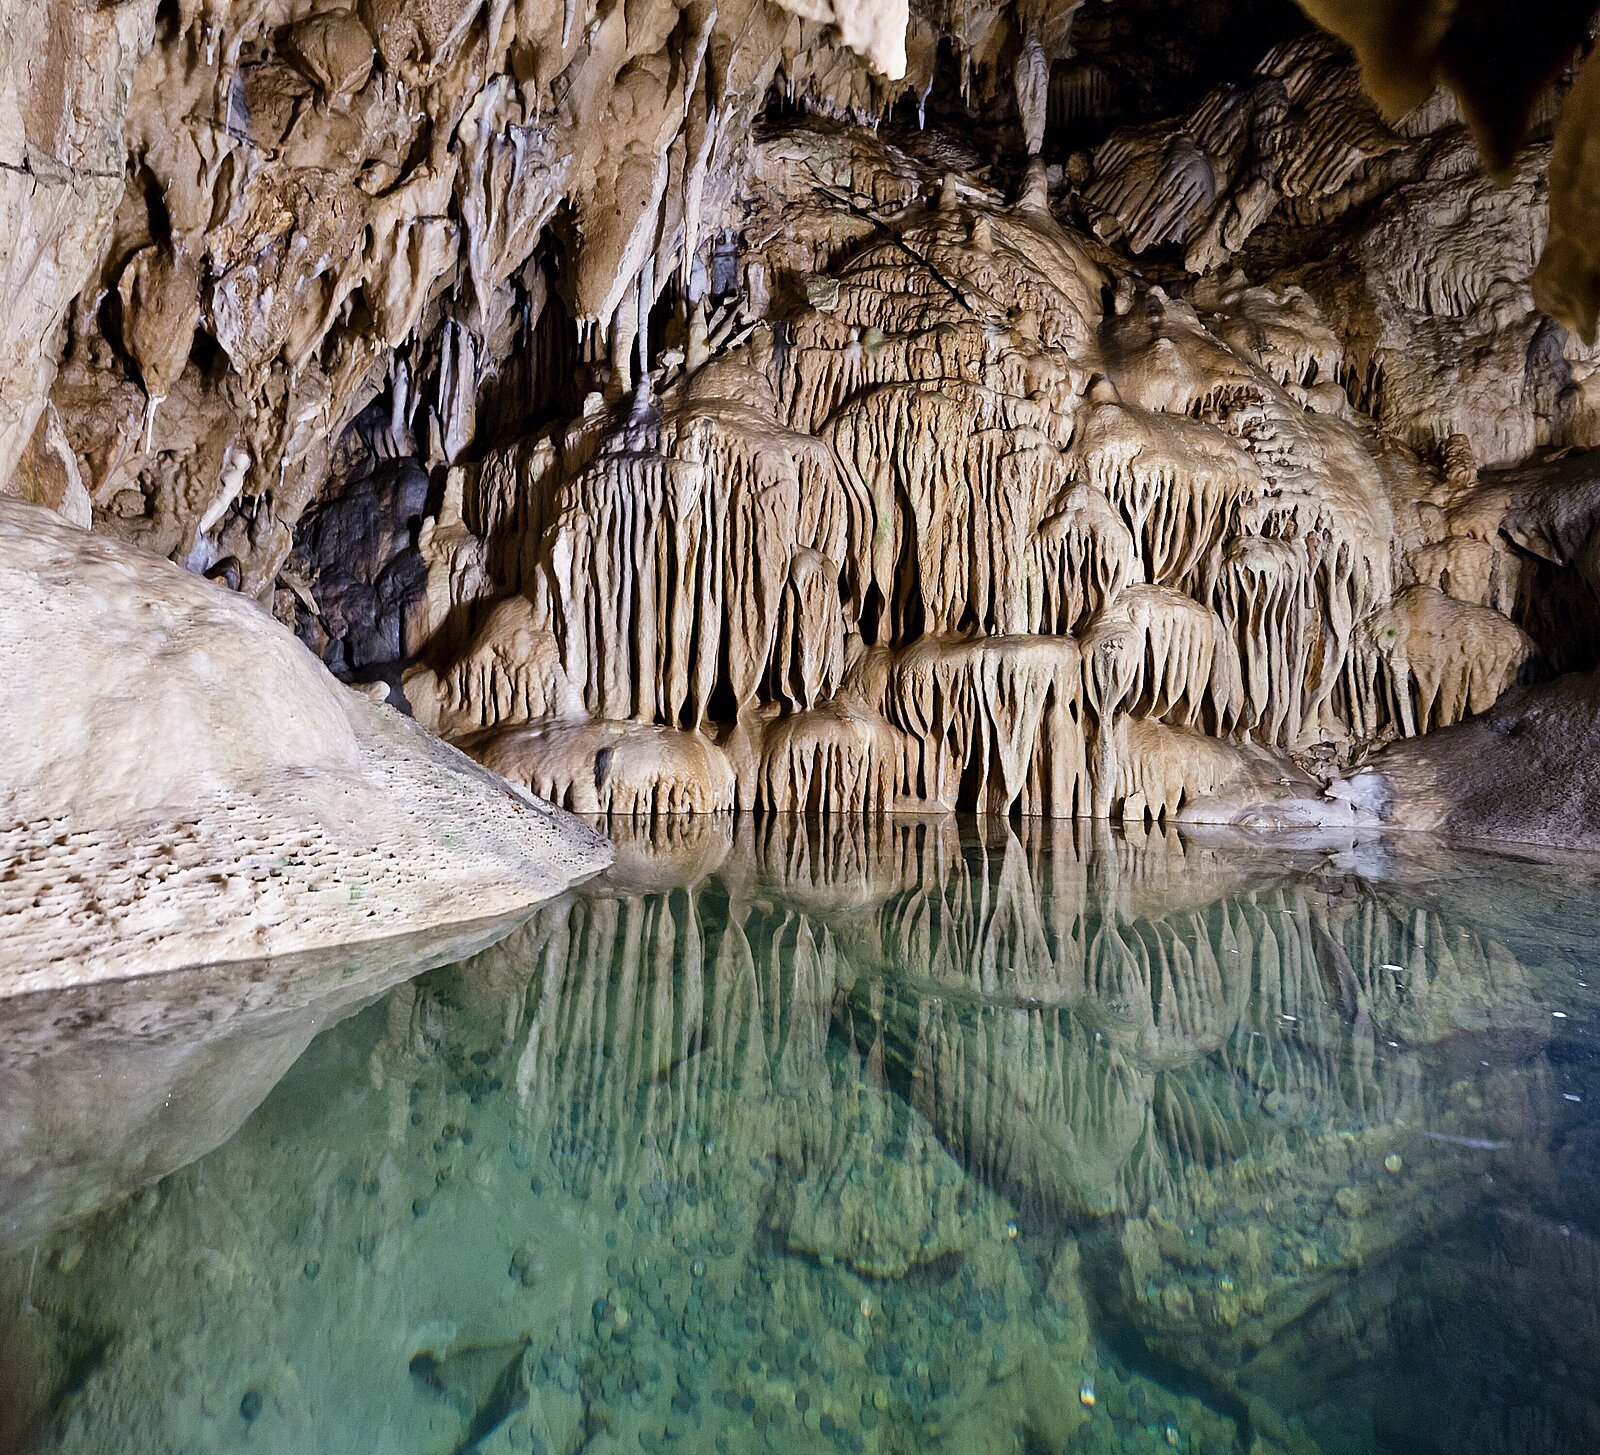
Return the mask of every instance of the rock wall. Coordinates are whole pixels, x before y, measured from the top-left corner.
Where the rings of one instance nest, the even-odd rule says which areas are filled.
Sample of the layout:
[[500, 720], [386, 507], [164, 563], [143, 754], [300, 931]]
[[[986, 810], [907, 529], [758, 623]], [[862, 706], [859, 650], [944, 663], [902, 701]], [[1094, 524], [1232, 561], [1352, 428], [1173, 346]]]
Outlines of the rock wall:
[[[20, 414], [1, 464], [8, 474], [49, 395], [98, 523], [270, 602], [302, 511], [327, 484], [342, 433], [381, 392], [406, 444], [453, 454], [471, 434], [472, 395], [546, 306], [570, 328], [609, 335], [689, 257], [733, 178], [750, 122], [776, 79], [800, 86], [815, 67], [840, 67], [835, 93], [874, 105], [870, 66], [899, 77], [906, 72], [904, 5], [775, 5], [535, 3], [436, 4], [418, 13], [386, 0], [344, 5], [206, 3], [29, 13], [39, 30], [38, 85], [87, 89], [87, 96], [32, 95], [21, 56], [11, 69], [29, 151], [12, 182], [22, 189], [37, 131], [53, 127], [77, 148], [48, 183], [86, 193], [43, 210], [33, 195], [9, 261], [19, 275], [45, 255], [50, 277], [26, 280], [35, 312], [15, 319], [21, 341], [53, 340], [13, 391]], [[406, 405], [421, 368], [462, 376], [422, 421]], [[537, 264], [540, 245], [560, 246], [566, 260], [554, 289]], [[818, 44], [825, 31], [866, 61], [852, 66]], [[35, 241], [28, 234], [65, 215], [62, 235]], [[96, 171], [70, 170], [93, 141]], [[63, 107], [88, 140], [52, 118]], [[53, 325], [70, 302], [63, 337]]]
[[[1031, 168], [1018, 203], [933, 137], [796, 123], [768, 132], [753, 146], [744, 235], [767, 239], [737, 296], [691, 306], [681, 346], [613, 403], [594, 393], [581, 412], [449, 471], [440, 509], [420, 530], [427, 589], [412, 626], [422, 661], [405, 678], [417, 714], [498, 770], [573, 808], [593, 812], [930, 808], [1140, 818], [1374, 821], [1392, 800], [1384, 780], [1347, 776], [1377, 745], [1447, 727], [1489, 707], [1520, 678], [1590, 664], [1596, 599], [1582, 560], [1595, 523], [1591, 457], [1551, 450], [1589, 443], [1589, 355], [1537, 315], [1527, 279], [1538, 251], [1537, 158], [1491, 201], [1447, 105], [1403, 135], [1381, 122], [1332, 43], [1304, 35], [1268, 54], [1252, 87], [1226, 95], [1237, 119], [1287, 96], [1292, 125], [1271, 133], [1280, 185], [1240, 224], [1248, 167], [1189, 148], [1212, 180], [1187, 203], [1176, 144], [1201, 122], [1114, 133], [1094, 154], [1083, 191]], [[1183, 267], [1159, 283], [1094, 237], [1141, 252], [1188, 240]], [[1318, 198], [1319, 219], [1271, 222], [1292, 196]], [[1281, 256], [1314, 236], [1332, 241], [1316, 265]]]
[[[17, 135], [14, 337], [50, 345], [8, 365], [0, 469], [19, 459], [9, 489], [182, 562], [268, 605], [342, 675], [400, 685], [418, 718], [535, 790], [584, 811], [972, 808], [983, 812], [1374, 821], [1403, 799], [1382, 776], [1350, 777], [1378, 749], [1480, 714], [1514, 684], [1600, 662], [1600, 609], [1591, 575], [1594, 354], [1535, 306], [1535, 270], [1553, 233], [1571, 241], [1585, 89], [1568, 67], [1584, 8], [1511, 78], [1526, 104], [1494, 111], [1483, 73], [1418, 52], [1405, 112], [1351, 15], [1307, 7], [1351, 39], [1362, 64], [1285, 5], [1046, 4], [614, 4], [585, 0], [430, 6], [206, 3], [22, 12], [39, 55], [8, 70]], [[1556, 304], [1546, 265], [1539, 301], [1583, 331], [1581, 256]]]
[[65, 504], [87, 524], [87, 503], [78, 480], [69, 498], [38, 476], [65, 455], [69, 472], [76, 468], [62, 442], [59, 423], [45, 414], [61, 342], [61, 325], [70, 306], [90, 280], [108, 243], [125, 184], [128, 161], [124, 132], [132, 75], [151, 38], [155, 0], [100, 6], [85, 0], [18, 0], [5, 6], [0, 56], [0, 268], [7, 308], [0, 322], [0, 481], [9, 481], [32, 440], [36, 445], [22, 493], [48, 495], [50, 505]]

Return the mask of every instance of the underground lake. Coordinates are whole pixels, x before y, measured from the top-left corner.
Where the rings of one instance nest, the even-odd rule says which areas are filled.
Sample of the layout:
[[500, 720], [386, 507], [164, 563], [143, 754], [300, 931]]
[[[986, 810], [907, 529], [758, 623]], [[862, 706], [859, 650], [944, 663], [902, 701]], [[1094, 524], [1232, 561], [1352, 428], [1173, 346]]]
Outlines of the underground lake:
[[1356, 1452], [1580, 1451], [1600, 1440], [1600, 1059], [1600, 942], [1593, 860], [1448, 847], [1414, 834], [1326, 841], [1023, 819], [719, 817], [606, 827], [618, 844], [613, 869], [525, 917], [288, 965], [265, 961], [0, 1002], [0, 1446], [17, 1452], [391, 1452], [408, 1455], [610, 1452]]

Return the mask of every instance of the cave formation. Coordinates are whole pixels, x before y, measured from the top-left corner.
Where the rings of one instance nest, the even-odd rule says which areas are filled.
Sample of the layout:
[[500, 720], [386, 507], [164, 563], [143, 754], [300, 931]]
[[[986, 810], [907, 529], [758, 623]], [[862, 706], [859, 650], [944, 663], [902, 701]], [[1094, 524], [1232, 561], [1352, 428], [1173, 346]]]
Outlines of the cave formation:
[[[541, 898], [604, 861], [600, 840], [535, 800], [587, 815], [912, 811], [1287, 826], [1393, 827], [1594, 846], [1600, 603], [1600, 392], [1591, 121], [1600, 105], [1588, 3], [1528, 27], [1510, 5], [1321, 0], [1006, 0], [740, 0], [734, 4], [260, 0], [20, 0], [10, 8], [3, 77], [6, 315], [0, 319], [0, 923], [47, 973], [119, 973], [172, 931], [214, 917], [191, 956], [258, 953]], [[327, 921], [327, 881], [354, 877], [366, 902]], [[62, 969], [88, 943], [106, 968]]]

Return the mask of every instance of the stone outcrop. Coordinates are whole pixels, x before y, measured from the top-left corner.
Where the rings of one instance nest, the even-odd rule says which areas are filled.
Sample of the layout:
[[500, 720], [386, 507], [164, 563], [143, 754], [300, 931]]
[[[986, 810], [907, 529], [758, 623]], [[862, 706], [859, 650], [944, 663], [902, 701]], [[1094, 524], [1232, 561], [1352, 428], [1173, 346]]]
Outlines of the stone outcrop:
[[248, 601], [139, 550], [64, 523], [44, 508], [0, 498], [0, 741], [6, 748], [0, 791], [0, 935], [7, 948], [5, 990], [14, 993], [145, 974], [205, 962], [252, 960], [525, 909], [604, 866], [609, 851], [592, 829], [515, 791], [390, 709], [339, 683], [281, 626]]
[[1389, 798], [1387, 815], [1395, 820], [1460, 838], [1539, 844], [1592, 851], [1600, 847], [1600, 786], [1593, 771], [1594, 744], [1600, 731], [1600, 686], [1592, 674], [1572, 674], [1544, 687], [1523, 689], [1509, 695], [1483, 715], [1441, 734], [1392, 746], [1370, 764], [1378, 790]]

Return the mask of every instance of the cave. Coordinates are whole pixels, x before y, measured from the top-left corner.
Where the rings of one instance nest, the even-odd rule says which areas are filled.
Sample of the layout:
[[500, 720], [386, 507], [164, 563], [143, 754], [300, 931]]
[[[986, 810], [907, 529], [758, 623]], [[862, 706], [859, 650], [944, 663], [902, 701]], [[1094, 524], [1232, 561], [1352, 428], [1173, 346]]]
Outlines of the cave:
[[308, 1455], [1111, 1455], [1561, 1455], [1600, 1435], [1600, 180], [1600, 10], [1582, 0], [1231, 0], [413, 0], [14, 0], [0, 58], [3, 311], [0, 328], [0, 1452]]

